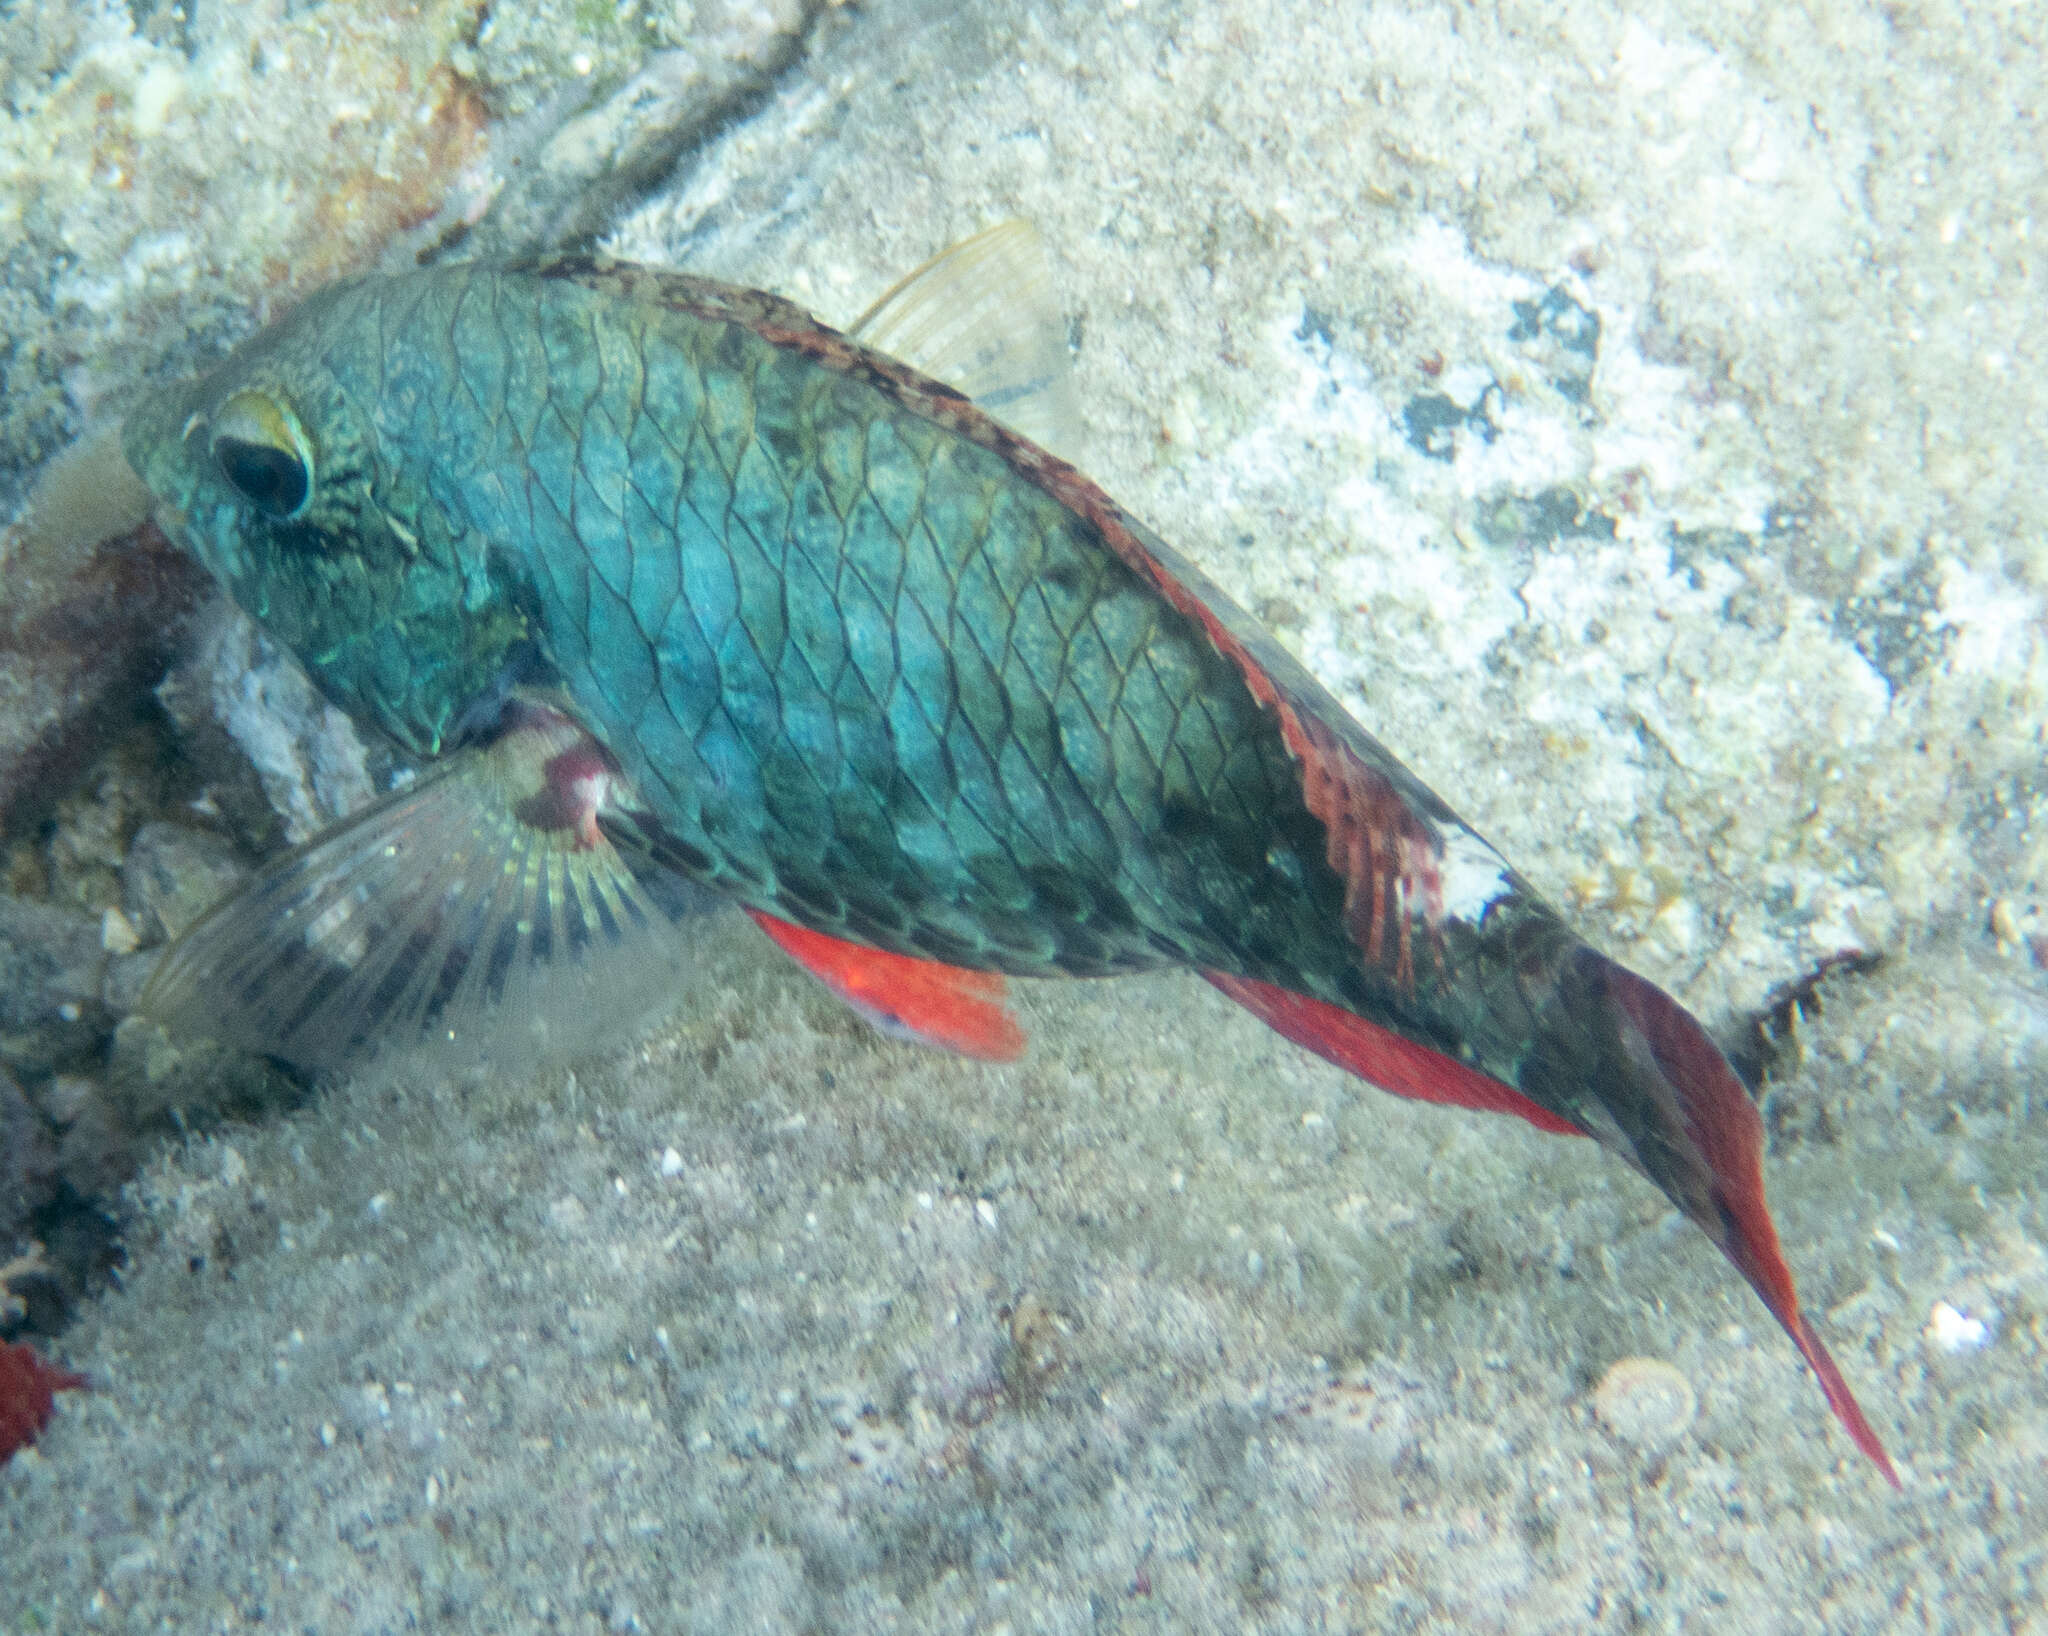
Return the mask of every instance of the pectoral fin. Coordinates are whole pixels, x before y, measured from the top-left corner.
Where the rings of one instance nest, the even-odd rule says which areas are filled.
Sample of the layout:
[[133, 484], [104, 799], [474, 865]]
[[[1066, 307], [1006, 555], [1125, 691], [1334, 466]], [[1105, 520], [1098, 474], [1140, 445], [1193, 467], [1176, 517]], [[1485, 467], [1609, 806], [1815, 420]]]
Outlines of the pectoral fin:
[[624, 791], [614, 761], [578, 724], [556, 711], [521, 709], [508, 729], [486, 747], [457, 751], [396, 792], [277, 862], [187, 930], [168, 951], [141, 997], [139, 1009], [173, 1034], [267, 1054], [308, 1069], [354, 1066], [386, 1049], [431, 1046], [505, 1065], [608, 1044], [680, 982], [688, 957], [687, 915], [706, 900], [684, 882], [633, 870], [596, 820]]

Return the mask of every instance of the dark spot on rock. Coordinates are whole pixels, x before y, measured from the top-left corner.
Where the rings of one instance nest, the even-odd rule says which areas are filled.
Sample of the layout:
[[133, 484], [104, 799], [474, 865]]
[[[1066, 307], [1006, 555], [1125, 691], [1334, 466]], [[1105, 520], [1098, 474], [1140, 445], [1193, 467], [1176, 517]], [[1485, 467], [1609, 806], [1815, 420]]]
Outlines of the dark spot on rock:
[[1296, 339], [1305, 343], [1314, 340], [1326, 347], [1334, 346], [1333, 328], [1330, 317], [1312, 306], [1304, 304], [1302, 318], [1294, 333]]
[[1428, 458], [1449, 462], [1455, 458], [1457, 432], [1462, 429], [1490, 444], [1499, 437], [1499, 427], [1492, 417], [1492, 409], [1503, 397], [1498, 383], [1490, 382], [1470, 405], [1462, 405], [1441, 392], [1420, 393], [1411, 398], [1401, 411], [1407, 442]]
[[1602, 323], [1597, 313], [1581, 305], [1563, 285], [1554, 285], [1536, 300], [1511, 302], [1515, 320], [1508, 332], [1509, 339], [1520, 343], [1546, 338], [1590, 363], [1596, 358]]
[[1563, 285], [1554, 285], [1537, 299], [1510, 303], [1515, 317], [1507, 337], [1520, 345], [1558, 393], [1575, 405], [1584, 406], [1589, 400], [1591, 378], [1598, 351], [1602, 323], [1597, 313], [1578, 302]]
[[1939, 622], [1939, 573], [1931, 553], [1922, 553], [1866, 590], [1849, 595], [1838, 604], [1833, 623], [1838, 634], [1849, 640], [1886, 682], [1893, 695], [1904, 689], [1941, 658], [1952, 640], [1953, 632]]
[[1585, 500], [1569, 487], [1555, 486], [1530, 497], [1503, 492], [1482, 503], [1474, 521], [1479, 532], [1489, 543], [1521, 549], [1541, 548], [1562, 539], [1614, 539], [1616, 532], [1616, 521], [1586, 504]]
[[1674, 529], [1670, 536], [1670, 555], [1674, 567], [1686, 573], [1693, 588], [1698, 589], [1703, 586], [1702, 565], [1715, 561], [1734, 566], [1757, 552], [1757, 541], [1736, 529], [1708, 527], [1696, 530]]

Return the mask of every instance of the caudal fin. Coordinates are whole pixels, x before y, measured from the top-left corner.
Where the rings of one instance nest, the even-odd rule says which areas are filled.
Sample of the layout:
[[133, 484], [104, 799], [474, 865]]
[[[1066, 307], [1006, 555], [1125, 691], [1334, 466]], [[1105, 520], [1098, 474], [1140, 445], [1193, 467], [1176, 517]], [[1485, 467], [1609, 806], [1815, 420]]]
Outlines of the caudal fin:
[[1584, 1127], [1502, 1081], [1335, 1006], [1253, 979], [1207, 970], [1206, 979], [1287, 1038], [1395, 1096], [1517, 1116], [1549, 1133], [1595, 1135], [1644, 1171], [1716, 1244], [1751, 1284], [1813, 1370], [1831, 1408], [1854, 1442], [1896, 1488], [1897, 1473], [1834, 1361], [1802, 1312], [1763, 1192], [1761, 1118], [1726, 1059], [1689, 1012], [1649, 982], [1582, 945], [1570, 952], [1533, 1077], [1570, 1088], [1558, 1102], [1584, 1111]]
[[1694, 1219], [1752, 1285], [1812, 1368], [1831, 1408], [1855, 1443], [1895, 1488], [1901, 1485], [1894, 1467], [1831, 1356], [1804, 1315], [1766, 1202], [1762, 1174], [1763, 1126], [1755, 1106], [1723, 1054], [1692, 1015], [1655, 985], [1589, 949], [1579, 951], [1579, 972], [1602, 997], [1621, 1049], [1614, 1060], [1632, 1072], [1603, 1075], [1602, 1100], [1633, 1139], [1636, 1161]]

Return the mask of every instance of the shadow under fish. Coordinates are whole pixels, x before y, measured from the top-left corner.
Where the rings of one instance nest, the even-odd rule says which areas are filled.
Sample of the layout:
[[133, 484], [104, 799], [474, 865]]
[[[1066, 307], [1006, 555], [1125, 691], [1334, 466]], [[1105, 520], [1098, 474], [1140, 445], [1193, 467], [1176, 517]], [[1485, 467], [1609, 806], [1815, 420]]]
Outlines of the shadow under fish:
[[1010, 222], [943, 253], [841, 334], [770, 294], [598, 259], [451, 266], [330, 286], [194, 382], [160, 393], [128, 418], [123, 444], [161, 519], [341, 707], [431, 763], [418, 780], [273, 866], [170, 949], [141, 1005], [167, 1024], [316, 1067], [349, 1064], [389, 1044], [486, 1039], [502, 1059], [558, 1049], [563, 1018], [616, 1017], [622, 972], [659, 986], [688, 980], [680, 929], [706, 900], [733, 900], [832, 990], [885, 1029], [996, 1061], [1023, 1050], [1002, 980], [1189, 966], [1288, 1038], [1386, 1091], [1593, 1137], [1655, 1183], [1743, 1273], [1805, 1358], [1853, 1442], [1897, 1485], [1887, 1454], [1801, 1308], [1763, 1196], [1761, 1119], [1720, 1049], [1671, 996], [1588, 946], [1493, 849], [1356, 722], [1263, 628], [1057, 453], [1072, 417], [1063, 328], [1034, 233]]

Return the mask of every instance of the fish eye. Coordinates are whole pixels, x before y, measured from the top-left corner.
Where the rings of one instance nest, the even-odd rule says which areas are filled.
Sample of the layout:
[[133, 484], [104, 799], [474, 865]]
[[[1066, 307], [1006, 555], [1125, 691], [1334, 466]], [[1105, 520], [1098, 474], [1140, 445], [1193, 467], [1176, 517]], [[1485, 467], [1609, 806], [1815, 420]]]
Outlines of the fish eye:
[[298, 516], [305, 508], [312, 491], [314, 468], [310, 441], [290, 408], [271, 393], [246, 389], [231, 396], [213, 419], [209, 449], [221, 476], [262, 514], [280, 521]]

